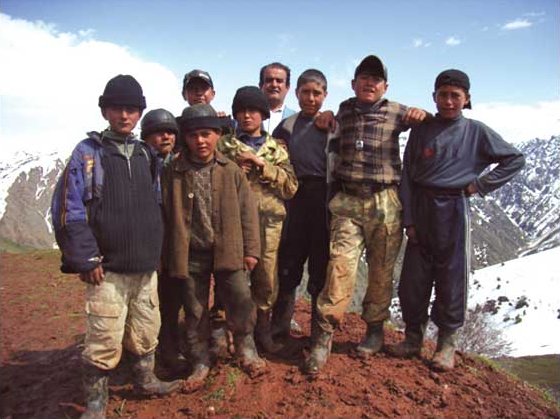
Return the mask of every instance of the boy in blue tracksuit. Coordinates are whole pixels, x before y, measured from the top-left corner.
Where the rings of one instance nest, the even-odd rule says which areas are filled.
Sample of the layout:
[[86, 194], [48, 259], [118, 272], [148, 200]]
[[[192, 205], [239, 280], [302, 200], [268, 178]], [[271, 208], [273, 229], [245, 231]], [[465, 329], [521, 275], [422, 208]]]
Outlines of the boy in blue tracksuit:
[[[403, 207], [403, 222], [408, 240], [399, 287], [399, 297], [406, 329], [404, 341], [389, 350], [395, 355], [403, 357], [418, 356], [421, 351], [423, 336], [428, 318], [428, 310], [432, 288], [435, 287], [435, 298], [430, 317], [439, 328], [437, 347], [432, 362], [433, 368], [437, 370], [449, 370], [454, 367], [455, 333], [464, 323], [466, 305], [470, 250], [468, 197], [477, 194], [483, 196], [505, 184], [524, 167], [524, 156], [491, 129], [479, 121], [468, 119], [462, 115], [462, 109], [471, 107], [469, 77], [462, 71], [451, 69], [441, 72], [436, 79], [433, 96], [438, 112], [436, 117], [413, 129], [405, 149], [402, 180], [399, 192]], [[490, 164], [498, 164], [491, 170], [480, 175]]]
[[75, 148], [54, 192], [51, 210], [56, 239], [62, 254], [62, 272], [67, 273], [78, 273], [81, 280], [87, 284], [86, 297], [87, 329], [82, 356], [83, 366], [83, 383], [88, 407], [81, 418], [104, 418], [108, 397], [108, 374], [119, 362], [124, 348], [133, 355], [134, 388], [141, 393], [148, 395], [164, 395], [179, 388], [181, 381], [167, 383], [159, 381], [154, 373], [154, 355], [160, 323], [157, 288], [157, 270], [162, 244], [163, 228], [160, 208], [157, 199], [157, 169], [150, 148], [131, 133], [146, 106], [141, 86], [131, 75], [118, 75], [109, 81], [99, 100], [102, 115], [109, 123], [110, 127], [100, 133], [92, 132]]

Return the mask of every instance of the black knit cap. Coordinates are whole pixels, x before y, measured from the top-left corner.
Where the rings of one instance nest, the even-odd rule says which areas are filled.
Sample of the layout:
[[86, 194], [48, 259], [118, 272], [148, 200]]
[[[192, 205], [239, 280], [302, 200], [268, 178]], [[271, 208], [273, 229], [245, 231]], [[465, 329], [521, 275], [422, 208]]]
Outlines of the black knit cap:
[[239, 112], [248, 109], [256, 109], [260, 111], [264, 120], [270, 118], [269, 106], [266, 98], [263, 92], [257, 86], [245, 86], [238, 89], [234, 97], [232, 105], [233, 117]]
[[146, 101], [141, 86], [135, 78], [129, 75], [123, 75], [121, 74], [111, 79], [107, 84], [103, 93], [99, 98], [99, 108], [105, 108], [111, 106], [131, 106], [136, 107], [143, 111], [146, 107]]
[[[467, 74], [459, 70], [453, 69], [449, 69], [440, 73], [436, 78], [435, 83], [434, 89], [436, 92], [438, 88], [442, 86], [447, 85], [458, 87], [464, 89], [466, 93], [469, 93], [470, 86], [470, 82], [469, 78]], [[471, 100], [463, 107], [471, 110]]]
[[369, 55], [364, 58], [356, 68], [354, 78], [357, 78], [358, 75], [363, 73], [377, 77], [382, 77], [386, 82], [388, 79], [387, 69], [386, 67], [381, 60], [381, 59], [374, 55]]
[[221, 129], [223, 128], [223, 122], [221, 118], [219, 118], [216, 112], [210, 104], [197, 104], [192, 106], [186, 107], [183, 111], [181, 116], [177, 119], [181, 128], [182, 133], [204, 128]]

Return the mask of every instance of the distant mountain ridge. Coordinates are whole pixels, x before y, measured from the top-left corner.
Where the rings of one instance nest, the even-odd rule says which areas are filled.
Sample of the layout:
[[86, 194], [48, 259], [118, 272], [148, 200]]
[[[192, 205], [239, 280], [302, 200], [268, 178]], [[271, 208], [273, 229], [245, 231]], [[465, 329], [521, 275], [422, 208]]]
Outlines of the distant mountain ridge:
[[[471, 199], [472, 217], [472, 260], [474, 269], [513, 259], [522, 254], [532, 253], [558, 246], [560, 241], [560, 136], [554, 136], [549, 139], [533, 139], [520, 144], [519, 149], [525, 154], [527, 163], [523, 171], [504, 187], [482, 199]], [[8, 161], [0, 162], [0, 238], [22, 245], [40, 248], [52, 248], [55, 242], [50, 223], [49, 205], [56, 181], [62, 171], [67, 157], [56, 153], [47, 154], [19, 152]]]

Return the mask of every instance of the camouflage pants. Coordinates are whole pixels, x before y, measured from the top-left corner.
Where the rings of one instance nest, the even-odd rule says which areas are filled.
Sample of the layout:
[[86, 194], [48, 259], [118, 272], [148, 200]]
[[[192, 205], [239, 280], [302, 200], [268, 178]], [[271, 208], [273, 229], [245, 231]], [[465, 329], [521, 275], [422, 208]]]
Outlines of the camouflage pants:
[[271, 310], [277, 298], [279, 285], [277, 269], [278, 261], [278, 253], [282, 230], [283, 221], [283, 217], [275, 215], [273, 216], [260, 214], [259, 218], [260, 226], [261, 248], [261, 254], [259, 262], [256, 266], [251, 275], [251, 289], [253, 298], [258, 310], [266, 311]]
[[368, 284], [362, 305], [363, 307], [362, 317], [367, 323], [383, 321], [389, 318], [389, 310], [392, 293], [392, 279], [394, 266], [402, 240], [401, 216], [402, 208], [396, 188], [389, 188], [373, 194], [368, 198], [361, 198], [340, 192], [328, 203], [332, 215], [331, 224], [330, 255], [325, 286], [319, 296], [317, 304], [319, 325], [325, 331], [332, 332], [342, 319], [351, 300], [354, 290], [359, 259], [365, 245], [368, 268]]
[[161, 325], [157, 287], [157, 276], [156, 272], [137, 274], [124, 274], [105, 271], [105, 280], [98, 286], [87, 284], [86, 297], [87, 329], [82, 357], [85, 362], [104, 370], [109, 370], [115, 368], [120, 360], [123, 347], [133, 354], [141, 356], [154, 351], [158, 343], [158, 333]]

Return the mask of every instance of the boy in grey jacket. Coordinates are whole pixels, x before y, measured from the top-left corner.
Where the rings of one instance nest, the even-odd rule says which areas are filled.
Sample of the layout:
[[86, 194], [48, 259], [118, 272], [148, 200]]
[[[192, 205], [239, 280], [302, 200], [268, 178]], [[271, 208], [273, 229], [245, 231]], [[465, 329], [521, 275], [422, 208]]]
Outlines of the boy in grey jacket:
[[[455, 333], [464, 323], [469, 267], [470, 243], [468, 197], [477, 194], [483, 196], [505, 184], [519, 172], [525, 164], [523, 155], [491, 129], [479, 121], [465, 118], [462, 114], [462, 109], [471, 107], [469, 77], [462, 71], [451, 69], [441, 72], [436, 79], [433, 96], [438, 112], [436, 117], [413, 129], [405, 149], [403, 175], [399, 192], [403, 207], [403, 222], [408, 240], [399, 287], [399, 297], [406, 326], [404, 341], [389, 349], [394, 355], [402, 357], [418, 356], [421, 351], [432, 287], [435, 287], [435, 298], [430, 317], [439, 328], [437, 347], [432, 362], [433, 368], [437, 370], [449, 370], [454, 367]], [[491, 170], [480, 175], [490, 164], [498, 164]]]

